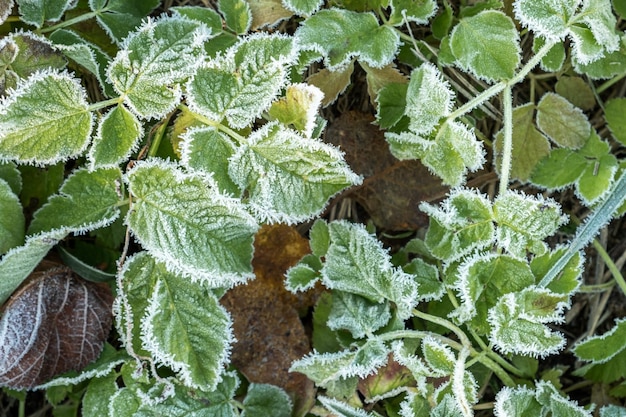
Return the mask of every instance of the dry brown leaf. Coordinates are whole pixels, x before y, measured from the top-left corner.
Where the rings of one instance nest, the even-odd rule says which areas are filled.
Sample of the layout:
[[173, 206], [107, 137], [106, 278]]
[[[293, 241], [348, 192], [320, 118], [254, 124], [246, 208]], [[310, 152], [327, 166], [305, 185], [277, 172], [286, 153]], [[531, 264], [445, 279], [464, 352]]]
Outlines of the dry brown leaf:
[[281, 0], [248, 0], [252, 15], [251, 29], [255, 30], [261, 27], [269, 26], [273, 26], [282, 20], [290, 18], [294, 13], [283, 7]]
[[339, 95], [344, 92], [351, 82], [351, 76], [354, 70], [354, 62], [351, 62], [346, 68], [340, 71], [330, 71], [327, 69], [323, 69], [319, 71], [307, 78], [306, 82], [319, 88], [324, 93], [324, 97], [322, 101], [322, 107], [326, 107], [336, 101]]
[[0, 385], [16, 389], [30, 389], [46, 382], [55, 376], [72, 370], [80, 370], [98, 357], [108, 336], [112, 322], [112, 314], [111, 310], [113, 299], [110, 288], [106, 285], [83, 281], [67, 268], [55, 268], [39, 273], [34, 273], [16, 293], [9, 299], [4, 307], [0, 321]]
[[374, 104], [376, 100], [379, 91], [386, 85], [392, 83], [408, 83], [408, 78], [397, 69], [394, 64], [390, 64], [382, 68], [377, 68], [371, 67], [364, 63], [359, 62], [366, 73], [366, 78], [368, 86], [368, 94], [370, 98], [370, 102]]
[[296, 415], [304, 415], [314, 402], [314, 384], [302, 374], [288, 372], [293, 361], [302, 357], [310, 351], [310, 343], [297, 311], [313, 305], [316, 299], [316, 290], [300, 295], [293, 295], [284, 288], [284, 274], [288, 268], [296, 264], [301, 257], [310, 252], [308, 242], [294, 228], [284, 225], [266, 226], [261, 228], [255, 239], [255, 253], [253, 263], [256, 279], [247, 284], [233, 288], [220, 301], [232, 315], [234, 332], [237, 341], [232, 350], [231, 363], [252, 382], [273, 384], [282, 387], [295, 398]]
[[364, 177], [363, 184], [352, 191], [350, 195], [363, 206], [377, 226], [386, 230], [397, 231], [415, 230], [428, 224], [428, 218], [418, 208], [419, 202], [436, 200], [445, 196], [448, 189], [418, 161], [399, 161], [390, 153], [382, 131], [372, 124], [374, 118], [369, 114], [352, 111], [345, 113], [329, 125], [325, 137], [326, 141], [337, 145], [346, 153], [345, 158], [353, 170]]

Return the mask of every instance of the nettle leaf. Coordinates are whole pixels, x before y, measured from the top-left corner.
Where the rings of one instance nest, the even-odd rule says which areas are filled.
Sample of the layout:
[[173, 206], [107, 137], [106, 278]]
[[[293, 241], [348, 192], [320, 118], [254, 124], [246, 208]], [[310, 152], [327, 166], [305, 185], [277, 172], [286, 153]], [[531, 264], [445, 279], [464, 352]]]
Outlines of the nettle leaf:
[[588, 139], [591, 132], [591, 126], [587, 118], [581, 110], [575, 107], [563, 97], [553, 93], [546, 93], [539, 102], [537, 106], [537, 125], [541, 131], [559, 146], [576, 149], [582, 147]]
[[381, 26], [373, 13], [361, 13], [343, 9], [332, 9], [322, 10], [304, 21], [297, 30], [295, 36], [299, 45], [302, 50], [312, 50], [323, 54], [325, 66], [332, 71], [340, 70], [350, 63], [352, 58], [356, 58], [375, 68], [380, 68], [392, 62], [395, 57], [400, 41], [399, 36], [391, 27]]
[[[562, 269], [559, 277], [551, 282], [546, 288], [554, 292], [562, 294], [571, 294], [577, 290], [581, 283], [580, 279], [583, 271], [583, 257], [579, 252], [572, 257]], [[530, 265], [532, 271], [538, 283], [545, 276], [550, 269], [566, 251], [566, 247], [560, 246], [554, 250], [546, 252], [544, 255], [536, 256], [531, 260]]]
[[[301, 260], [298, 264], [290, 268], [285, 275], [285, 286], [287, 290], [296, 293], [306, 291], [314, 287], [321, 277], [319, 270], [313, 268], [305, 262]], [[320, 262], [320, 270], [321, 268], [321, 260]]]
[[425, 63], [411, 73], [410, 80], [406, 94], [406, 105], [404, 114], [410, 118], [409, 128], [414, 132], [418, 134], [429, 134], [438, 126], [441, 119], [449, 114], [452, 107], [452, 102], [454, 99], [454, 94], [450, 88], [449, 84], [443, 78], [441, 73], [436, 67], [429, 63]]
[[[550, 152], [550, 145], [548, 139], [534, 126], [534, 113], [535, 107], [531, 102], [513, 109], [513, 134], [512, 138], [513, 152], [513, 157], [511, 162], [510, 177], [519, 179], [522, 182], [526, 182], [530, 176], [532, 171], [542, 158], [546, 157]], [[495, 141], [495, 147], [496, 151], [494, 155], [499, 172], [501, 168], [501, 156], [503, 144], [503, 131], [501, 130], [496, 134]]]
[[241, 196], [241, 191], [228, 174], [228, 168], [229, 160], [234, 154], [237, 148], [235, 144], [229, 136], [212, 127], [189, 129], [182, 137], [183, 141], [180, 145], [182, 149], [181, 162], [184, 166], [196, 170], [208, 173], [212, 173], [212, 177], [216, 182], [221, 193], [237, 196]]
[[626, 319], [617, 319], [614, 326], [608, 331], [601, 335], [597, 335], [589, 337], [575, 345], [572, 350], [577, 357], [581, 360], [588, 361], [594, 364], [604, 364], [608, 362], [626, 349], [626, 345], [622, 342], [626, 336]]
[[160, 4], [159, 0], [137, 0], [133, 1], [121, 0], [89, 0], [89, 6], [91, 10], [97, 13], [96, 18], [97, 22], [105, 31], [113, 41], [119, 44], [129, 33], [141, 25], [144, 18], [155, 8]]
[[296, 132], [276, 122], [270, 122], [255, 132], [248, 138], [248, 142], [239, 148], [230, 160], [229, 173], [234, 182], [243, 190], [247, 190], [249, 194], [248, 204], [250, 208], [261, 221], [295, 223], [304, 221], [320, 213], [332, 196], [347, 187], [361, 182], [360, 177], [353, 173], [345, 162], [339, 150], [318, 140], [304, 138]]
[[291, 85], [287, 87], [284, 97], [273, 103], [268, 112], [271, 117], [287, 126], [291, 126], [297, 131], [307, 138], [311, 138], [315, 126], [317, 113], [324, 95], [320, 89], [311, 85], [301, 83]]
[[168, 8], [172, 13], [205, 23], [211, 30], [212, 35], [222, 31], [222, 19], [218, 12], [210, 8], [199, 6], [176, 6]]
[[411, 276], [392, 266], [389, 253], [382, 247], [380, 242], [367, 232], [363, 226], [342, 221], [337, 221], [329, 224], [331, 242], [322, 271], [322, 283], [329, 288], [344, 291], [362, 296], [374, 302], [380, 303], [387, 299], [395, 304], [400, 318], [404, 319], [410, 317], [412, 308], [417, 304], [418, 294], [415, 282]]
[[120, 169], [116, 168], [109, 168], [90, 172], [86, 169], [80, 169], [71, 174], [61, 187], [58, 194], [50, 197], [47, 203], [36, 212], [29, 228], [29, 234], [33, 234], [55, 230], [64, 230], [68, 232], [81, 233], [109, 225], [120, 215], [119, 203], [122, 198], [120, 188], [122, 182]]
[[527, 262], [507, 255], [499, 255], [491, 253], [484, 255], [477, 255], [462, 263], [458, 271], [458, 280], [455, 285], [462, 301], [460, 307], [453, 311], [452, 316], [460, 322], [468, 322], [481, 334], [487, 334], [490, 330], [487, 320], [489, 310], [496, 305], [505, 294], [522, 290], [535, 283], [535, 279]]
[[24, 241], [25, 229], [25, 220], [22, 206], [18, 197], [13, 191], [8, 183], [0, 178], [0, 211], [2, 215], [0, 218], [0, 255], [5, 253], [10, 249], [22, 245]]
[[242, 35], [249, 31], [252, 21], [252, 15], [249, 4], [244, 0], [218, 0], [218, 9], [222, 14], [227, 27], [237, 34]]
[[403, 270], [408, 273], [412, 274], [418, 286], [418, 289], [420, 300], [426, 301], [437, 300], [441, 298], [445, 293], [445, 287], [443, 283], [439, 278], [439, 272], [436, 266], [427, 263], [419, 258], [414, 258], [411, 262], [403, 267]]
[[230, 287], [251, 277], [252, 241], [258, 226], [254, 219], [245, 211], [239, 200], [223, 196], [216, 189], [215, 185], [205, 177], [192, 174], [185, 174], [174, 164], [155, 160], [148, 162], [141, 162], [125, 175], [129, 191], [134, 200], [126, 220], [136, 238], [153, 256], [166, 264], [169, 269], [209, 283], [216, 287]]
[[13, 389], [30, 389], [45, 382], [56, 375], [72, 370], [79, 370], [97, 358], [109, 333], [111, 325], [110, 311], [112, 300], [110, 287], [79, 280], [70, 270], [63, 268], [56, 268], [37, 275], [15, 294], [5, 306], [0, 324], [0, 385], [7, 386]]
[[92, 118], [86, 98], [86, 93], [78, 81], [65, 72], [38, 72], [20, 84], [12, 94], [0, 102], [0, 151], [3, 159], [11, 159], [23, 163], [52, 164], [80, 155], [88, 144], [92, 128]]
[[570, 22], [580, 4], [580, 0], [517, 0], [514, 5], [514, 9], [516, 17], [523, 25], [542, 37], [552, 41], [561, 40], [568, 34], [569, 30]]
[[278, 417], [290, 417], [292, 414], [292, 403], [290, 398], [285, 391], [278, 387], [267, 384], [253, 383], [249, 386], [247, 394], [243, 402], [243, 410], [240, 417], [253, 417], [266, 415], [270, 415]]
[[411, 21], [420, 24], [427, 24], [429, 19], [433, 16], [437, 10], [437, 3], [432, 0], [421, 0], [417, 1], [409, 0], [391, 0], [390, 4], [391, 8], [391, 13], [388, 23], [393, 25], [398, 26]]
[[626, 118], [623, 117], [626, 113], [626, 98], [615, 98], [606, 102], [604, 116], [607, 124], [614, 138], [626, 147]]
[[122, 105], [118, 105], [105, 114], [99, 122], [96, 136], [88, 153], [88, 157], [91, 170], [104, 167], [116, 167], [121, 163], [127, 160], [137, 147], [138, 141], [143, 134], [142, 126], [136, 116]]
[[325, 408], [335, 415], [339, 417], [375, 417], [376, 415], [366, 411], [361, 408], [356, 408], [346, 403], [341, 401], [334, 398], [323, 396], [319, 396], [318, 399], [322, 404]]
[[543, 240], [557, 231], [559, 227], [567, 222], [567, 216], [562, 214], [558, 203], [551, 199], [546, 199], [541, 196], [531, 196], [513, 191], [508, 191], [503, 194], [498, 195], [493, 205], [494, 219], [498, 226], [496, 230], [496, 238], [499, 246], [503, 248], [516, 257], [525, 258], [526, 250], [541, 255], [547, 250], [546, 245]]
[[[149, 352], [154, 360], [173, 369], [185, 385], [191, 388], [199, 388], [205, 391], [212, 391], [220, 380], [223, 366], [228, 359], [229, 347], [233, 340], [230, 317], [214, 295], [206, 288], [174, 273], [168, 272], [164, 264], [156, 261], [144, 252], [128, 261], [123, 272], [123, 282], [129, 282], [137, 291], [131, 291], [123, 295], [131, 309], [131, 318], [126, 323], [140, 321], [142, 348]], [[148, 299], [141, 298], [144, 292], [148, 293]], [[143, 270], [149, 270], [152, 274], [146, 274]]]
[[387, 324], [391, 318], [390, 306], [388, 302], [376, 303], [358, 295], [340, 291], [334, 291], [332, 299], [332, 306], [327, 324], [331, 330], [348, 329], [356, 340], [371, 334]]
[[148, 20], [135, 32], [125, 39], [120, 50], [107, 70], [107, 74], [111, 81], [116, 92], [123, 96], [125, 104], [143, 119], [161, 118], [177, 105], [181, 97], [180, 84], [184, 82], [192, 75], [195, 68], [202, 62], [204, 54], [203, 42], [208, 38], [208, 30], [203, 23], [181, 17], [163, 17], [156, 21]]
[[266, 110], [286, 85], [288, 77], [287, 69], [294, 61], [295, 57], [292, 39], [284, 35], [259, 33], [248, 37], [233, 46], [223, 55], [209, 62], [198, 70], [187, 86], [189, 106], [193, 111], [220, 123], [225, 117], [229, 124], [236, 128], [243, 128], [248, 126]]
[[488, 319], [491, 326], [490, 339], [497, 349], [505, 353], [512, 353], [542, 357], [557, 353], [565, 344], [565, 338], [561, 333], [552, 331], [545, 323], [558, 323], [564, 320], [562, 316], [563, 310], [569, 306], [569, 296], [565, 294], [557, 294], [546, 289], [532, 286], [524, 289], [520, 292], [505, 294], [494, 307], [490, 309]]
[[26, 23], [41, 28], [45, 22], [49, 21], [52, 22], [58, 21], [64, 15], [65, 11], [76, 6], [76, 0], [48, 0], [42, 1], [16, 0], [19, 8], [20, 19]]
[[423, 353], [424, 360], [433, 372], [435, 376], [442, 377], [451, 375], [454, 371], [456, 361], [456, 357], [450, 348], [430, 337], [427, 337], [422, 340], [422, 344], [421, 348]]
[[450, 35], [450, 42], [451, 50], [455, 57], [457, 65], [464, 70], [472, 73], [478, 77], [490, 82], [512, 78], [521, 60], [519, 41], [519, 34], [512, 19], [502, 12], [494, 10], [486, 10], [474, 16], [463, 18], [452, 31]]
[[499, 417], [520, 417], [526, 415], [541, 415], [542, 410], [542, 406], [536, 399], [534, 390], [519, 386], [515, 388], [505, 387], [500, 390], [496, 396], [496, 399], [494, 407], [494, 413]]
[[425, 242], [433, 256], [448, 262], [452, 262], [480, 249], [490, 246], [494, 240], [494, 234], [493, 215], [490, 201], [483, 195], [471, 190], [453, 189], [448, 198], [442, 202], [439, 208], [425, 203], [420, 205], [420, 209], [430, 217], [429, 227], [425, 238]]
[[588, 417], [592, 417], [592, 412], [578, 405], [573, 401], [563, 397], [557, 388], [549, 381], [539, 380], [536, 384], [536, 400], [544, 406], [543, 414], [551, 413], [551, 415], [556, 416]]
[[65, 237], [66, 231], [55, 230], [55, 231], [28, 237], [23, 245], [10, 250], [4, 255], [0, 261], [0, 305], [3, 304], [36, 267], [53, 246], [57, 244], [59, 240]]
[[107, 79], [106, 74], [106, 69], [112, 59], [98, 46], [85, 40], [78, 34], [69, 30], [63, 29], [59, 29], [50, 34], [50, 40], [54, 42], [54, 46], [66, 56], [96, 76], [102, 90], [107, 96], [112, 97], [114, 93], [112, 86]]
[[317, 12], [324, 2], [321, 0], [283, 0], [282, 3], [288, 10], [292, 11], [296, 14], [303, 16], [310, 16]]
[[320, 353], [315, 351], [301, 359], [293, 362], [289, 371], [302, 373], [315, 382], [319, 387], [325, 387], [333, 381], [353, 377], [358, 377], [363, 378], [374, 373], [376, 369], [384, 366], [387, 362], [387, 357], [389, 350], [382, 341], [375, 339], [370, 339], [360, 346], [355, 350], [346, 350], [334, 353]]

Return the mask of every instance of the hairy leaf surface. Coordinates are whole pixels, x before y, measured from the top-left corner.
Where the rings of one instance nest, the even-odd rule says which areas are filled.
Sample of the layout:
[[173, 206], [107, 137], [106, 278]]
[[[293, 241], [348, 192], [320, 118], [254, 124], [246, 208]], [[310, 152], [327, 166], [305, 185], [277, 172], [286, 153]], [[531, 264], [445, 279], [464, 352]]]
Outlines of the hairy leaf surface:
[[122, 105], [118, 105], [105, 114], [99, 123], [96, 137], [89, 152], [90, 168], [92, 169], [104, 167], [115, 167], [127, 160], [135, 149], [142, 134], [142, 127], [135, 115], [128, 110]]
[[10, 249], [21, 245], [24, 241], [25, 229], [25, 221], [22, 206], [17, 195], [12, 190], [9, 184], [0, 178], [0, 213], [3, 213], [0, 217], [0, 255], [4, 254]]

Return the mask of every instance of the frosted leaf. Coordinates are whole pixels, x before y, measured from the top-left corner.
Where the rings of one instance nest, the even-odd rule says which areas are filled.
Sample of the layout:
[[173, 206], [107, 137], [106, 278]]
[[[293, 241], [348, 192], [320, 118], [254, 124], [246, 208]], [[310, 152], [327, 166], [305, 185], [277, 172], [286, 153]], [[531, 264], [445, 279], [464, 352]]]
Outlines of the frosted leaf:
[[447, 346], [430, 337], [423, 338], [422, 345], [421, 346], [424, 358], [427, 364], [433, 372], [434, 376], [439, 377], [447, 376], [451, 375], [454, 371], [456, 360], [455, 356], [451, 349]]
[[456, 64], [464, 70], [472, 73], [476, 76], [490, 82], [498, 81], [512, 78], [521, 60], [519, 41], [519, 34], [512, 19], [499, 10], [486, 10], [476, 15], [463, 18], [452, 31], [450, 35], [450, 42], [451, 50], [456, 59]]
[[344, 291], [362, 296], [374, 302], [378, 303], [388, 300], [396, 304], [398, 317], [405, 319], [411, 315], [411, 311], [417, 304], [419, 297], [416, 284], [412, 276], [392, 266], [388, 252], [382, 246], [380, 242], [367, 232], [363, 226], [342, 221], [336, 221], [329, 224], [331, 243], [326, 254], [325, 263], [322, 269], [322, 283], [329, 288]]
[[22, 176], [20, 171], [15, 163], [10, 162], [8, 163], [0, 163], [0, 179], [4, 180], [9, 186], [12, 192], [17, 195], [21, 193], [22, 189]]
[[398, 26], [408, 22], [414, 22], [418, 24], [427, 24], [429, 19], [437, 12], [437, 3], [433, 0], [420, 0], [416, 1], [412, 0], [391, 0], [391, 14], [389, 18], [389, 23]]
[[413, 342], [404, 340], [397, 340], [392, 342], [392, 351], [394, 360], [408, 369], [411, 373], [416, 382], [416, 387], [420, 394], [426, 395], [428, 391], [427, 384], [427, 377], [434, 377], [435, 373], [428, 367], [422, 358], [415, 355], [416, 350], [416, 346], [410, 345]]
[[244, 0], [218, 0], [218, 9], [222, 14], [227, 27], [237, 34], [242, 35], [249, 31], [252, 21], [252, 14], [248, 2]]
[[321, 402], [324, 407], [335, 415], [339, 417], [375, 417], [375, 414], [366, 411], [361, 408], [356, 408], [346, 403], [334, 398], [323, 396], [319, 396], [317, 399]]
[[216, 287], [230, 287], [251, 277], [252, 273], [251, 263], [253, 248], [253, 237], [258, 227], [254, 219], [246, 213], [239, 200], [223, 196], [215, 189], [214, 184], [207, 182], [206, 176], [185, 174], [174, 164], [155, 160], [147, 162], [140, 162], [125, 176], [134, 200], [126, 221], [139, 242], [155, 257], [166, 264], [169, 269], [209, 283]]
[[312, 85], [304, 84], [293, 84], [287, 87], [284, 97], [273, 103], [269, 111], [270, 116], [287, 126], [291, 126], [307, 138], [311, 138], [315, 127], [318, 111], [324, 95], [320, 89]]
[[391, 318], [391, 314], [388, 302], [376, 303], [354, 294], [339, 291], [333, 293], [331, 310], [327, 322], [328, 327], [332, 330], [344, 329], [349, 330], [355, 339], [359, 339], [371, 334], [388, 323]]
[[380, 341], [376, 339], [371, 339], [354, 351], [346, 350], [334, 353], [320, 353], [315, 351], [311, 353], [303, 358], [293, 362], [289, 371], [302, 373], [315, 382], [319, 387], [325, 387], [333, 381], [357, 376], [363, 378], [374, 373], [376, 369], [387, 363], [388, 348]]
[[447, 262], [452, 262], [480, 249], [488, 247], [494, 240], [494, 234], [493, 215], [490, 201], [483, 195], [471, 190], [453, 189], [446, 200], [438, 207], [422, 203], [419, 208], [430, 217], [429, 227], [426, 235], [425, 242], [431, 253], [436, 257]]
[[29, 235], [54, 230], [64, 230], [68, 232], [81, 233], [109, 225], [120, 215], [118, 204], [122, 198], [120, 194], [121, 178], [121, 172], [117, 167], [108, 169], [102, 169], [91, 172], [85, 169], [76, 170], [65, 181], [59, 190], [59, 194], [51, 196], [46, 204], [36, 211], [29, 227]]
[[618, 50], [620, 46], [620, 40], [618, 32], [615, 29], [617, 23], [610, 0], [583, 0], [583, 6], [579, 13], [579, 19], [587, 25], [593, 35], [594, 41], [602, 47], [605, 52], [613, 52]]
[[399, 35], [390, 27], [380, 26], [377, 18], [371, 13], [362, 13], [341, 9], [334, 8], [320, 11], [303, 22], [297, 30], [295, 35], [299, 46], [303, 50], [311, 50], [321, 53], [324, 57], [324, 64], [329, 70], [334, 71], [340, 70], [349, 64], [352, 59], [356, 58], [375, 68], [381, 68], [393, 61], [400, 43]]
[[512, 292], [519, 291], [535, 283], [535, 278], [526, 260], [520, 260], [507, 255], [484, 254], [476, 255], [462, 263], [458, 271], [458, 280], [455, 285], [461, 299], [461, 306], [452, 312], [452, 316], [459, 322], [468, 322], [479, 334], [486, 334], [491, 330], [487, 321], [488, 311], [497, 304], [504, 295]]
[[259, 383], [251, 383], [243, 403], [243, 410], [240, 417], [274, 416], [275, 417], [291, 417], [293, 406], [290, 398], [284, 390], [276, 386]]
[[549, 40], [555, 41], [563, 39], [568, 33], [570, 22], [580, 4], [580, 0], [519, 0], [514, 3], [514, 9], [516, 17], [522, 25], [528, 28], [537, 34]]
[[285, 86], [288, 80], [288, 69], [295, 59], [292, 39], [282, 35], [257, 34], [244, 39], [227, 50], [225, 55], [217, 58], [199, 69], [187, 85], [187, 89], [189, 105], [192, 110], [219, 123], [225, 118], [232, 127], [241, 128], [248, 126], [266, 110]]
[[285, 286], [287, 290], [296, 293], [305, 291], [314, 287], [319, 280], [320, 276], [319, 270], [323, 267], [320, 258], [313, 255], [305, 255], [305, 257], [296, 265], [288, 269], [285, 275]]
[[585, 27], [572, 26], [569, 33], [572, 40], [572, 56], [579, 64], [588, 64], [597, 60], [603, 56], [604, 52], [604, 48], [596, 40], [592, 31]]
[[96, 136], [88, 154], [91, 170], [104, 167], [116, 167], [121, 163], [127, 160], [137, 147], [138, 141], [141, 137], [143, 133], [142, 127], [134, 114], [129, 111], [122, 105], [118, 105], [104, 115], [99, 122]]
[[103, 92], [110, 97], [114, 95], [113, 89], [106, 77], [106, 69], [110, 62], [110, 57], [98, 46], [85, 40], [76, 33], [65, 29], [59, 29], [50, 34], [50, 39], [54, 44], [54, 46], [66, 56], [96, 76]]
[[323, 0], [281, 0], [284, 7], [292, 11], [296, 14], [303, 16], [310, 16], [317, 12], [323, 4]]
[[32, 236], [26, 239], [24, 245], [11, 249], [4, 255], [0, 261], [0, 305], [4, 303], [9, 297], [28, 276], [35, 268], [52, 247], [61, 239], [67, 235], [65, 231], [56, 230], [49, 233]]
[[519, 386], [515, 388], [505, 387], [500, 390], [496, 396], [496, 399], [494, 407], [494, 414], [498, 417], [520, 417], [526, 415], [541, 415], [542, 405], [536, 400], [534, 390]]
[[0, 217], [0, 256], [5, 253], [11, 248], [19, 246], [24, 242], [25, 228], [25, 220], [21, 203], [17, 195], [12, 190], [10, 186], [7, 182], [0, 178], [0, 213], [3, 213]]
[[76, 6], [77, 0], [48, 0], [44, 1], [18, 0], [17, 2], [19, 9], [20, 19], [24, 22], [37, 27], [37, 28], [41, 28], [45, 22], [56, 22], [62, 17], [66, 10], [70, 9]]
[[[200, 389], [207, 392], [213, 391], [220, 380], [223, 367], [228, 360], [230, 345], [233, 341], [232, 329], [230, 316], [210, 291], [198, 283], [194, 283], [189, 279], [167, 271], [162, 263], [155, 262], [146, 256], [132, 258], [137, 262], [143, 263], [157, 275], [149, 278], [153, 282], [147, 282], [149, 295], [141, 322], [141, 333], [142, 347], [151, 354], [156, 362], [170, 367], [187, 387]], [[130, 306], [136, 302], [145, 303], [145, 301], [133, 299], [132, 294], [128, 294]], [[142, 274], [137, 276], [125, 276], [130, 280], [146, 275]], [[136, 267], [131, 270], [142, 269]]]
[[608, 331], [601, 335], [596, 335], [586, 338], [574, 346], [572, 350], [578, 359], [590, 362], [594, 364], [602, 364], [606, 363], [622, 352], [626, 347], [623, 342], [626, 332], [626, 319], [617, 319], [613, 327]]
[[606, 405], [601, 408], [600, 409], [600, 417], [622, 417], [626, 412], [626, 408], [621, 406], [610, 404], [612, 405]]
[[79, 370], [97, 358], [109, 333], [111, 325], [110, 309], [112, 301], [110, 287], [79, 280], [69, 269], [57, 268], [35, 275], [17, 292], [11, 298], [5, 306], [0, 324], [0, 384], [14, 389], [30, 389], [45, 382], [56, 375], [72, 370]]
[[537, 124], [540, 130], [553, 141], [561, 146], [576, 149], [582, 147], [588, 139], [591, 133], [591, 125], [581, 109], [574, 106], [561, 96], [554, 93], [546, 93], [539, 102], [537, 106]]
[[504, 353], [512, 353], [537, 357], [544, 357], [559, 352], [565, 344], [565, 340], [562, 334], [551, 330], [545, 323], [563, 322], [563, 309], [569, 306], [568, 296], [554, 293], [549, 290], [532, 286], [525, 289], [518, 293], [506, 293], [489, 312], [488, 319], [492, 329], [489, 335], [491, 341], [497, 349]]
[[90, 112], [83, 87], [66, 72], [37, 72], [25, 81], [20, 83], [15, 91], [0, 103], [0, 159], [11, 159], [22, 163], [53, 164], [81, 154], [88, 144], [92, 128], [92, 116]]
[[248, 143], [240, 147], [230, 160], [229, 172], [230, 176], [240, 189], [249, 191], [248, 205], [260, 221], [294, 223], [304, 221], [320, 213], [324, 208], [330, 198], [340, 191], [361, 181], [360, 177], [353, 173], [344, 160], [341, 151], [316, 139], [308, 139], [276, 122], [270, 122], [248, 137]]
[[525, 258], [527, 250], [537, 254], [543, 254], [546, 250], [546, 246], [543, 240], [557, 231], [559, 227], [568, 222], [567, 216], [562, 214], [558, 203], [551, 199], [545, 199], [541, 196], [531, 196], [512, 191], [507, 191], [496, 198], [493, 207], [494, 218], [497, 224], [496, 235], [498, 245], [516, 257]]
[[406, 102], [405, 115], [409, 116], [410, 120], [409, 128], [414, 132], [418, 134], [428, 134], [432, 132], [439, 123], [441, 119], [449, 114], [452, 106], [452, 102], [454, 95], [447, 82], [443, 79], [440, 71], [431, 64], [427, 63], [422, 65], [411, 73], [410, 81], [406, 95]]
[[583, 417], [592, 417], [592, 413], [591, 411], [580, 406], [575, 402], [564, 397], [562, 395], [556, 387], [550, 381], [544, 380], [540, 380], [536, 382], [536, 400], [544, 406], [544, 415], [549, 413], [554, 416]]
[[[572, 294], [578, 289], [581, 284], [581, 277], [583, 269], [583, 258], [581, 253], [576, 253], [561, 269], [558, 278], [554, 279], [546, 288], [556, 293], [565, 294]], [[530, 262], [530, 266], [537, 282], [540, 282], [556, 262], [563, 256], [566, 251], [566, 247], [560, 244], [555, 250], [546, 252], [544, 255], [534, 257]]]
[[113, 42], [119, 44], [129, 33], [141, 25], [144, 18], [150, 14], [150, 12], [160, 4], [160, 0], [142, 0], [138, 1], [118, 0], [89, 0], [89, 6], [92, 11], [96, 12], [96, 20]]
[[215, 180], [220, 191], [225, 194], [230, 194], [234, 196], [241, 196], [241, 191], [228, 174], [228, 168], [229, 160], [236, 151], [236, 146], [230, 137], [223, 133], [212, 127], [189, 129], [182, 137], [181, 147], [182, 151], [181, 162], [184, 166], [192, 169], [212, 174], [212, 178]]
[[7, 0], [1, 3], [0, 6], [0, 25], [4, 23], [7, 18], [11, 13], [13, 9], [14, 5], [14, 0]]
[[161, 118], [177, 105], [181, 97], [180, 84], [186, 81], [192, 74], [204, 57], [203, 43], [208, 38], [209, 32], [204, 24], [182, 17], [163, 17], [156, 21], [148, 20], [125, 40], [120, 50], [108, 68], [107, 73], [116, 92], [123, 96], [125, 104], [143, 119]]

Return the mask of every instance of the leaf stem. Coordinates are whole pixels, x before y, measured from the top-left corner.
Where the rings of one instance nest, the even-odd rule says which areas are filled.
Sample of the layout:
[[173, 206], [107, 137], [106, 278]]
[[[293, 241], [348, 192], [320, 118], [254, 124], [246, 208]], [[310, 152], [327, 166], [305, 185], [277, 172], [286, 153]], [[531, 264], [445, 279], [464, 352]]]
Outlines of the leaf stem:
[[605, 263], [607, 267], [611, 273], [615, 281], [619, 286], [623, 293], [626, 294], [626, 282], [623, 276], [605, 249], [600, 243], [597, 239], [593, 239], [593, 245], [594, 247]]
[[91, 19], [97, 16], [102, 10], [98, 12], [91, 12], [80, 15], [70, 19], [48, 27], [40, 29], [37, 32], [41, 34], [50, 32], [66, 27], [70, 26], [77, 23]]
[[[626, 169], [613, 186], [613, 189], [609, 195], [592, 213], [582, 226], [579, 227], [575, 236], [568, 246], [565, 252], [554, 264], [539, 283], [539, 286], [546, 287], [558, 276], [569, 261], [577, 252], [581, 250], [593, 239], [600, 229], [606, 225], [611, 219], [613, 215], [623, 202], [626, 196]], [[622, 287], [624, 291], [626, 288]]]
[[241, 144], [247, 143], [247, 139], [243, 136], [229, 127], [224, 125], [221, 123], [208, 118], [202, 115], [192, 112], [188, 107], [182, 104], [177, 107], [183, 111], [191, 114], [197, 120], [209, 126], [213, 127], [222, 132], [227, 134], [232, 138], [236, 140]]
[[97, 111], [104, 108], [111, 106], [117, 105], [123, 102], [123, 98], [124, 97], [120, 96], [118, 97], [106, 100], [91, 104], [88, 108], [89, 111]]
[[503, 95], [502, 99], [503, 105], [503, 148], [500, 175], [499, 194], [502, 195], [507, 191], [509, 183], [511, 166], [513, 141], [512, 137], [513, 133], [512, 106], [512, 90], [511, 85], [507, 84], [503, 91]]

